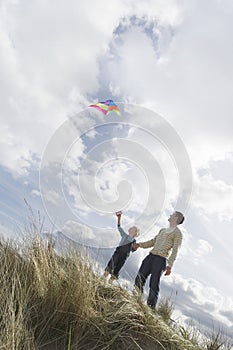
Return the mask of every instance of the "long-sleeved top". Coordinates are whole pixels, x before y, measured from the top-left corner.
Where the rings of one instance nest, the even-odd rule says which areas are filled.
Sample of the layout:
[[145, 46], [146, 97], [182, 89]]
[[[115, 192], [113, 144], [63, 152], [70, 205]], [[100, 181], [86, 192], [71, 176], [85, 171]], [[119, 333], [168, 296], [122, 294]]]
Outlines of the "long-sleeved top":
[[120, 242], [118, 246], [120, 246], [124, 245], [128, 243], [132, 243], [135, 242], [135, 239], [125, 232], [119, 224], [118, 227], [118, 231], [120, 232], [121, 236], [122, 237]]
[[182, 234], [180, 230], [176, 227], [174, 228], [168, 227], [170, 228], [165, 228], [161, 229], [157, 235], [152, 239], [148, 241], [140, 243], [139, 244], [140, 247], [144, 248], [148, 248], [153, 247], [153, 248], [150, 252], [150, 253], [164, 257], [169, 260], [168, 261], [168, 266], [172, 268], [174, 262], [177, 256], [177, 254], [178, 250], [181, 245], [182, 241]]

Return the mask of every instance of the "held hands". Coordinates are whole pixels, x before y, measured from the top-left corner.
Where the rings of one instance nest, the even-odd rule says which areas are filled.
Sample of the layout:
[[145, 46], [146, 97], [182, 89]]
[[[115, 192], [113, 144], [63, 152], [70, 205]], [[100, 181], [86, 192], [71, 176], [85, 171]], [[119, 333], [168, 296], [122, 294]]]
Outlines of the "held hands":
[[116, 211], [116, 215], [117, 217], [122, 215], [122, 211], [118, 211], [117, 213]]
[[133, 249], [136, 251], [139, 247], [139, 244], [138, 243], [134, 243], [133, 245]]
[[163, 275], [167, 276], [171, 274], [171, 267], [167, 266], [165, 270], [165, 274]]

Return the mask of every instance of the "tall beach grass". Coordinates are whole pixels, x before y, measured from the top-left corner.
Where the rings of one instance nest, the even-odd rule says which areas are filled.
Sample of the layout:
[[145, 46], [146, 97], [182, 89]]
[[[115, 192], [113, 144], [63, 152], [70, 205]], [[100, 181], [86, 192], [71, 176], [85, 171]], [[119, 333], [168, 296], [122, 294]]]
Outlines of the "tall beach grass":
[[140, 296], [132, 295], [125, 289], [107, 284], [105, 280], [95, 274], [91, 263], [87, 257], [79, 251], [70, 251], [65, 257], [57, 255], [51, 244], [46, 245], [36, 234], [28, 244], [19, 250], [14, 243], [1, 240], [0, 245], [0, 349], [9, 350], [67, 350], [96, 350], [103, 349], [124, 350], [137, 349], [154, 350], [158, 349], [181, 350], [199, 350], [203, 349], [210, 350], [224, 349], [224, 343], [218, 349], [215, 343], [211, 348], [211, 343], [199, 344], [169, 325], [169, 319], [172, 311], [167, 301], [161, 306], [157, 313], [153, 312], [143, 301]]

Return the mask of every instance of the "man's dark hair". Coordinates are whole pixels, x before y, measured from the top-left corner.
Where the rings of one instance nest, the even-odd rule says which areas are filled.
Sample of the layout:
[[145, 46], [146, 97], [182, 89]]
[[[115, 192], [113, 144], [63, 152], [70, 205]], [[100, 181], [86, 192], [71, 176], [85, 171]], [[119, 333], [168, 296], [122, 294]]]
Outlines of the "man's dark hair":
[[183, 223], [185, 218], [183, 214], [180, 212], [176, 211], [175, 214], [176, 212], [177, 220], [177, 225], [179, 225]]

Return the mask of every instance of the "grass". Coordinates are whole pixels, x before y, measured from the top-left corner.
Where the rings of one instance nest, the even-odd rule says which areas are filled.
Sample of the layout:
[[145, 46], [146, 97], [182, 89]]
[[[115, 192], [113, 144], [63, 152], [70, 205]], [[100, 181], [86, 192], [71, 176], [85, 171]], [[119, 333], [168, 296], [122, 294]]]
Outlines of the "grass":
[[36, 235], [29, 244], [20, 250], [12, 243], [1, 241], [0, 246], [0, 256], [1, 260], [0, 269], [0, 350], [53, 350], [57, 349], [66, 350], [112, 350], [129, 349], [157, 350], [161, 349], [172, 350], [215, 350], [223, 348], [223, 344], [217, 348], [213, 337], [210, 342], [200, 346], [191, 339], [169, 325], [169, 321], [172, 310], [169, 303], [165, 301], [155, 314], [142, 300], [140, 296], [131, 295], [125, 289], [107, 284], [105, 280], [95, 274], [90, 261], [79, 252], [69, 252], [69, 257], [64, 258], [56, 254], [51, 245], [46, 246]]
[[157, 312], [167, 324], [171, 324], [171, 320], [173, 309], [174, 311], [174, 306], [172, 302], [169, 298], [162, 298], [157, 307]]

